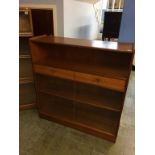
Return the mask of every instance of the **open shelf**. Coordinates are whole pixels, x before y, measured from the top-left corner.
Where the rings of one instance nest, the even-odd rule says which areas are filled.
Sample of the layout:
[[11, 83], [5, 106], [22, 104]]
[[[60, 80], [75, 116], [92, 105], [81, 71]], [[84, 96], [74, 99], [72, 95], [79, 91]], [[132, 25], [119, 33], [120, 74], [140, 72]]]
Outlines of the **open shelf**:
[[45, 36], [38, 38], [33, 38], [31, 39], [33, 43], [36, 43], [40, 45], [42, 44], [52, 46], [56, 46], [54, 45], [61, 47], [59, 46], [68, 47], [73, 47], [75, 49], [80, 48], [85, 50], [89, 49], [90, 51], [91, 49], [100, 50], [102, 52], [109, 52], [110, 50], [110, 54], [112, 52], [119, 54], [117, 53], [129, 53], [133, 54], [134, 52], [133, 47], [134, 49], [134, 45], [131, 43], [122, 43], [109, 41], [91, 40], [81, 39], [77, 39], [62, 37], [58, 37], [50, 35], [51, 36]]
[[[59, 91], [51, 90], [50, 91], [46, 90], [40, 90], [41, 93], [47, 94], [52, 96], [56, 96], [62, 98], [72, 100], [72, 101], [79, 102], [79, 104], [86, 104], [95, 108], [105, 109], [110, 111], [119, 112], [121, 108], [119, 104], [117, 105], [114, 101], [112, 98], [111, 101], [107, 100], [105, 96], [105, 99], [103, 95], [103, 98], [98, 99], [93, 97], [92, 98], [84, 95], [77, 95], [74, 97], [72, 93], [72, 92]], [[116, 102], [118, 102], [117, 100]]]
[[37, 44], [34, 44], [34, 48], [36, 48], [32, 54], [34, 55], [34, 63], [40, 65], [41, 65], [58, 68], [75, 71], [75, 72], [79, 72], [97, 75], [111, 78], [115, 78], [123, 80], [127, 80], [129, 74], [129, 70], [130, 62], [128, 58], [129, 58], [133, 57], [131, 53], [126, 53], [106, 52], [102, 52], [99, 50], [95, 51], [94, 49], [85, 49], [85, 51], [82, 51], [81, 48], [76, 48], [68, 46], [67, 47], [63, 46], [43, 44], [37, 46]]
[[22, 59], [28, 59], [26, 58], [30, 59], [31, 57], [31, 55], [27, 54], [23, 54], [19, 55], [19, 58]]
[[31, 14], [31, 10], [29, 9], [28, 9], [24, 8], [26, 9], [20, 9], [19, 14], [19, 36], [22, 37], [26, 37], [33, 36], [32, 20]]
[[29, 32], [20, 32], [19, 35], [21, 37], [32, 37], [33, 35], [33, 33]]
[[46, 62], [41, 62], [37, 64], [42, 64], [42, 65], [51, 67], [64, 69], [73, 71], [85, 73], [92, 74], [100, 76], [109, 77], [117, 78], [122, 80], [126, 80], [127, 79], [128, 71], [125, 67], [121, 66], [111, 66], [105, 65], [103, 66], [90, 64], [84, 63], [80, 63], [71, 61], [57, 60], [53, 59], [55, 60], [50, 61], [50, 58], [48, 58], [47, 57]]
[[23, 77], [22, 79], [21, 77], [19, 83], [22, 84], [32, 83], [33, 82], [33, 78], [31, 77]]
[[123, 80], [111, 78], [103, 77], [104, 76], [99, 76], [91, 74], [82, 73], [68, 70], [61, 69], [50, 67], [45, 66], [41, 65], [34, 65], [34, 69], [35, 73], [51, 76], [60, 78], [68, 80], [75, 80], [75, 81], [87, 84], [89, 84], [105, 88], [118, 91], [120, 92], [124, 92], [125, 90], [125, 81]]
[[67, 80], [65, 80], [57, 78], [45, 76], [37, 74], [36, 78], [38, 79], [37, 85], [39, 89], [39, 93], [40, 92], [50, 95], [55, 96], [62, 98], [67, 99], [77, 102], [78, 102], [82, 104], [86, 104], [95, 107], [93, 108], [98, 108], [105, 109], [111, 111], [120, 112], [121, 110], [122, 104], [121, 106], [122, 100], [122, 93], [117, 92], [109, 90], [89, 85], [86, 85], [79, 83]]

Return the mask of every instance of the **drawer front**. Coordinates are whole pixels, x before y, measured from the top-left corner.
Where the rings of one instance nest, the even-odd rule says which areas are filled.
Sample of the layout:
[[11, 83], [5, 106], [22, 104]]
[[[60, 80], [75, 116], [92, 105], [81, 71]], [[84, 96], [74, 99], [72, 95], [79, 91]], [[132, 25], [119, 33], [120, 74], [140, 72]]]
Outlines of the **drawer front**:
[[20, 77], [32, 77], [33, 75], [32, 68], [32, 64], [31, 59], [20, 59], [19, 63], [20, 67], [19, 65], [19, 71]]
[[73, 120], [74, 118], [74, 111], [73, 102], [69, 100], [57, 97], [53, 95], [49, 95], [44, 93], [39, 93], [39, 104], [38, 102], [39, 110], [40, 112], [48, 115], [52, 117], [54, 117], [58, 119], [65, 120]]
[[99, 130], [104, 131], [106, 132], [114, 135], [117, 131], [117, 127], [119, 120], [119, 114], [105, 111], [106, 110], [99, 109], [86, 105], [81, 104], [77, 102], [76, 104], [75, 102], [75, 109], [76, 113], [75, 117], [77, 122], [96, 129]]
[[19, 93], [19, 103], [22, 104], [26, 104], [35, 103], [35, 98], [36, 100], [34, 85], [33, 83], [29, 83], [27, 84], [20, 84], [19, 89], [20, 90]]

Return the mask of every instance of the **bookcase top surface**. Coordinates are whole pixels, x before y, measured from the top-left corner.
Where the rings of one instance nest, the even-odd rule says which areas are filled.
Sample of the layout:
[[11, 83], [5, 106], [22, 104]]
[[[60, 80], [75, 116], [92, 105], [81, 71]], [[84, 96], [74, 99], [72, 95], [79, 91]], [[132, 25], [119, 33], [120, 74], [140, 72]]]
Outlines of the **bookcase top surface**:
[[131, 43], [121, 43], [109, 41], [93, 40], [77, 39], [62, 37], [49, 36], [43, 35], [44, 36], [34, 37], [30, 39], [32, 42], [48, 44], [66, 45], [73, 46], [89, 48], [94, 48], [103, 50], [107, 50], [119, 52], [131, 53], [134, 52], [134, 45]]

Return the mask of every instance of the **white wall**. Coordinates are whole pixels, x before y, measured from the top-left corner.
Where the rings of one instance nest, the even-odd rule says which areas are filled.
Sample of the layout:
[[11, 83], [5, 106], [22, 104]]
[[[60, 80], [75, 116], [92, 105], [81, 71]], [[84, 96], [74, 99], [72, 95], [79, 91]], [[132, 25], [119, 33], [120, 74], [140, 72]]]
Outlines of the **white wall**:
[[85, 1], [79, 0], [64, 0], [64, 35], [65, 37], [76, 38], [92, 39], [96, 39], [97, 35], [98, 28], [97, 27], [97, 23], [96, 21], [95, 14], [92, 3], [89, 3]]

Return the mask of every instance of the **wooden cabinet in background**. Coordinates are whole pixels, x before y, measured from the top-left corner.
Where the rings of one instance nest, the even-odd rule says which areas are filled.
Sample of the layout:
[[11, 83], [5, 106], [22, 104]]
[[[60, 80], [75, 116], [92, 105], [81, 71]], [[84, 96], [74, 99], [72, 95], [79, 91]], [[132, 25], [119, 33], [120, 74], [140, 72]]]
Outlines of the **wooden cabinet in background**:
[[32, 63], [30, 49], [29, 44], [29, 40], [31, 37], [43, 34], [50, 34], [54, 35], [53, 16], [53, 10], [38, 8], [37, 8], [20, 7], [19, 12], [19, 75], [20, 79], [19, 84], [20, 82], [19, 90], [20, 88], [19, 96], [20, 110], [32, 108], [36, 107], [35, 106], [36, 100], [35, 89], [33, 80]]
[[20, 8], [19, 13], [19, 80], [20, 78], [19, 85], [19, 106], [20, 110], [28, 109], [31, 108], [35, 107], [35, 103], [36, 101], [35, 96], [35, 92], [33, 79], [32, 64], [30, 51], [29, 44], [29, 38], [33, 36], [33, 30], [32, 19], [31, 10], [27, 8]]
[[30, 43], [35, 81], [39, 114], [42, 117], [80, 130], [106, 139], [115, 142], [117, 135], [122, 111], [129, 78], [134, 54], [133, 44], [123, 44], [115, 42], [92, 41], [59, 37], [48, 36], [47, 35], [35, 37], [30, 39]]

